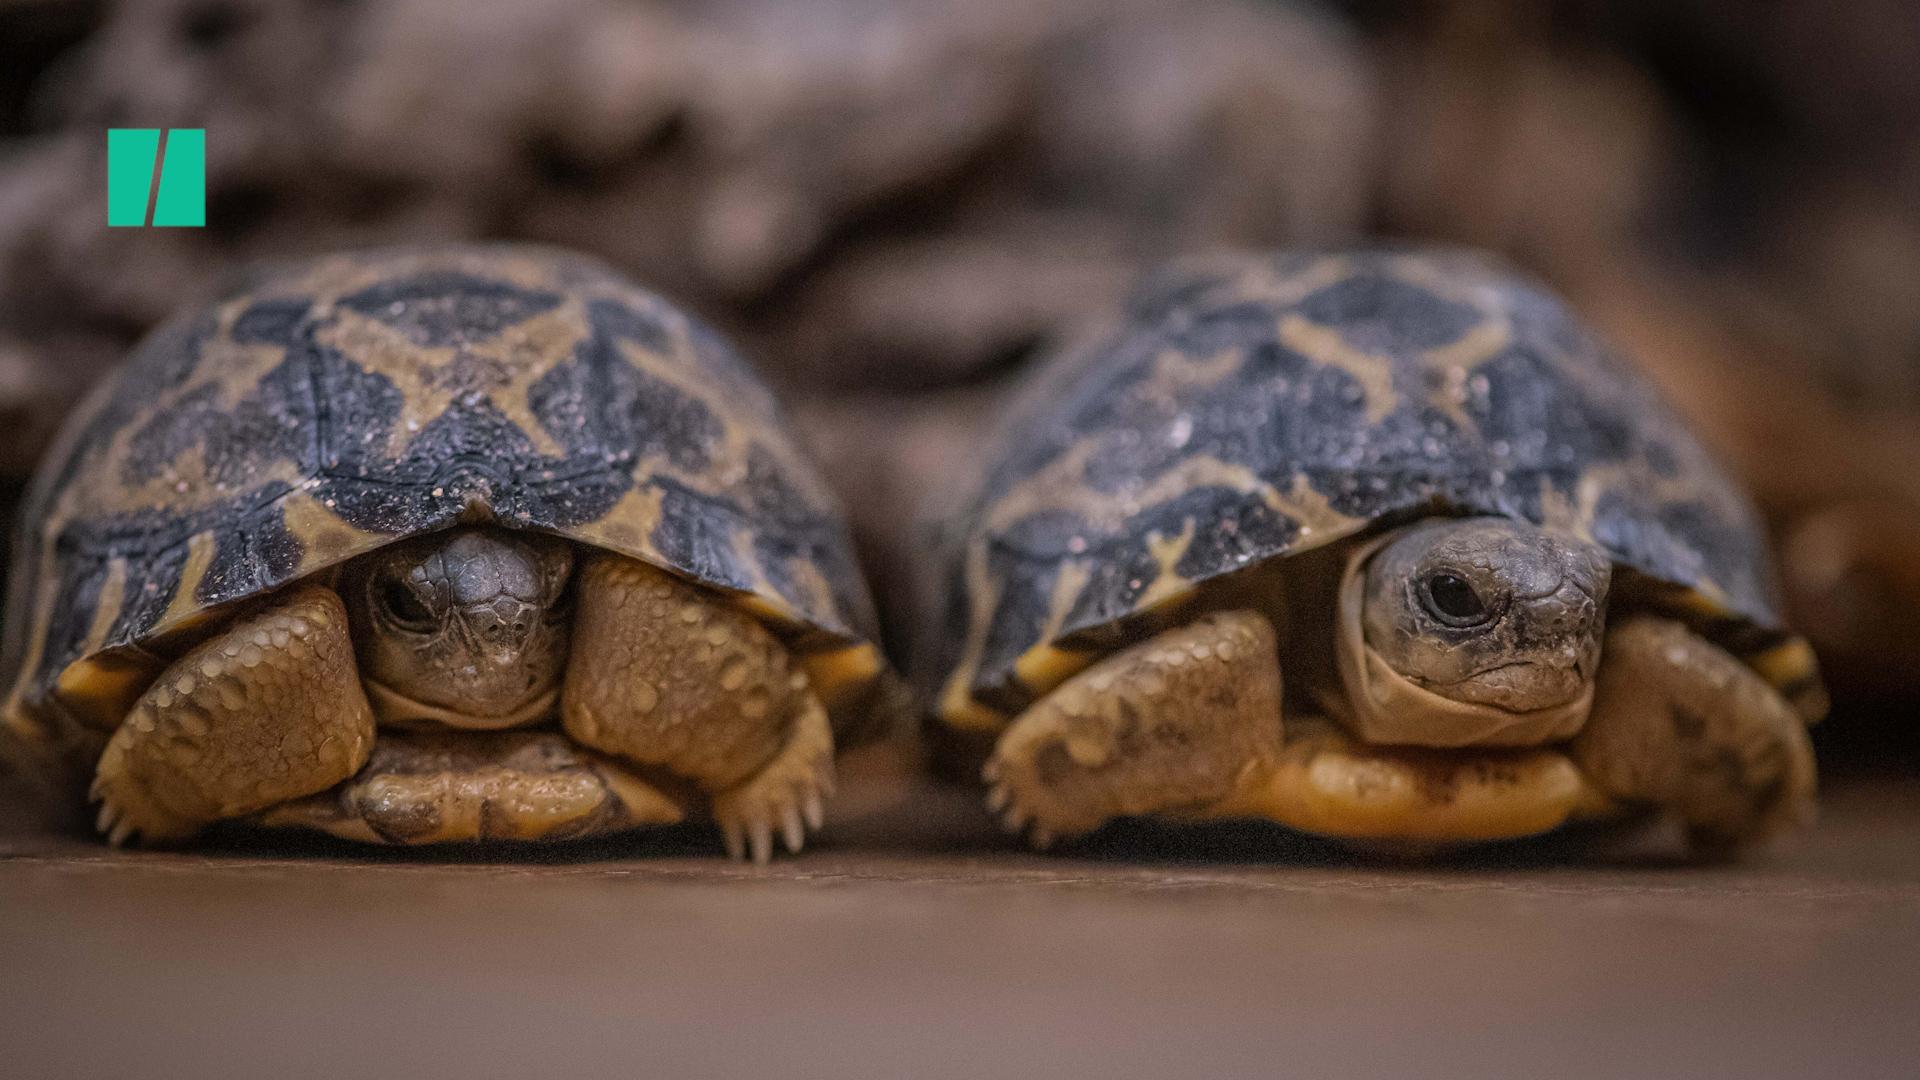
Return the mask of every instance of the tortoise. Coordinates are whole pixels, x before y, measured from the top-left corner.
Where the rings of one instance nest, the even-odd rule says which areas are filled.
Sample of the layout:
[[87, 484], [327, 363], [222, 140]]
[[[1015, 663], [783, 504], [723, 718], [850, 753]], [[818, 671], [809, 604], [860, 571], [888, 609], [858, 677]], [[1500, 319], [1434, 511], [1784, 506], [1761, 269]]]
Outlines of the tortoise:
[[947, 748], [982, 766], [989, 810], [1040, 848], [1122, 817], [1266, 819], [1360, 847], [1423, 851], [1546, 833], [1566, 824], [1663, 817], [1683, 824], [1696, 853], [1733, 851], [1808, 816], [1815, 773], [1806, 727], [1824, 711], [1824, 693], [1809, 648], [1781, 624], [1761, 528], [1746, 498], [1648, 385], [1544, 287], [1470, 249], [1388, 249], [1203, 256], [1150, 272], [1110, 325], [1048, 361], [1020, 388], [979, 465], [938, 507], [930, 667]]
[[710, 815], [733, 855], [767, 860], [776, 835], [797, 852], [832, 789], [834, 745], [873, 719], [886, 677], [867, 596], [832, 496], [790, 437], [770, 392], [713, 330], [584, 256], [518, 245], [341, 253], [257, 270], [222, 299], [163, 323], [66, 424], [28, 493], [7, 619], [6, 663], [16, 675], [4, 718], [16, 744], [90, 767], [99, 828], [113, 840], [181, 841], [218, 822], [307, 829], [374, 843], [568, 839]]

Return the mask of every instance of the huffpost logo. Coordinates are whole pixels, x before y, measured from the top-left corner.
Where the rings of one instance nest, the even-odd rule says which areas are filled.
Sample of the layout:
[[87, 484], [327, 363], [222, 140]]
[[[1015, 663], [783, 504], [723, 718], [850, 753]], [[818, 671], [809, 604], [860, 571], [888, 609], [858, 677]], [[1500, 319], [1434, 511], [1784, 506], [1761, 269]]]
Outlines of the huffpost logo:
[[200, 227], [205, 225], [205, 129], [109, 129], [108, 134], [108, 226]]

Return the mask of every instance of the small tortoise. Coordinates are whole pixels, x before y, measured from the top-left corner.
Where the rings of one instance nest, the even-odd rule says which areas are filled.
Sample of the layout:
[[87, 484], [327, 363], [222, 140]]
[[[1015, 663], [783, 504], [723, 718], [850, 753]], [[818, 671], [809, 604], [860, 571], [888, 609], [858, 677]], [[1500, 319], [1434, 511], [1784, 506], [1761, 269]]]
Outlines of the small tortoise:
[[1761, 533], [1749, 504], [1664, 404], [1547, 292], [1468, 251], [1226, 256], [1173, 266], [1139, 288], [1116, 330], [1046, 365], [1016, 401], [978, 483], [950, 503], [942, 538], [939, 710], [950, 745], [984, 755], [989, 807], [1040, 847], [1122, 816], [1261, 818], [1361, 844], [1420, 848], [1538, 834], [1565, 824], [1657, 810], [1677, 815], [1698, 847], [1736, 845], [1808, 816], [1815, 771], [1805, 728], [1825, 707], [1809, 650], [1779, 624]]
[[767, 859], [776, 834], [797, 851], [831, 789], [834, 741], [867, 714], [884, 677], [867, 598], [832, 498], [789, 437], [769, 392], [711, 330], [589, 260], [534, 248], [490, 247], [344, 254], [262, 273], [226, 299], [169, 321], [70, 419], [29, 494], [6, 634], [14, 687], [5, 718], [19, 745], [77, 751], [92, 769], [99, 828], [112, 838], [182, 839], [219, 820], [316, 829], [355, 840], [390, 843], [577, 838], [711, 813], [733, 854]]

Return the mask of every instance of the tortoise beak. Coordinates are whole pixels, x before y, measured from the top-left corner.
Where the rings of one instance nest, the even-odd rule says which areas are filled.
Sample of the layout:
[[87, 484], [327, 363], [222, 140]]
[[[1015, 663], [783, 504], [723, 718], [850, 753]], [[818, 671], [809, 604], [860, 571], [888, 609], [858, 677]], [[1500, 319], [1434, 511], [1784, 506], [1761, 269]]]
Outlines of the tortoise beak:
[[509, 596], [501, 596], [483, 603], [464, 606], [459, 610], [459, 617], [471, 639], [487, 654], [503, 662], [509, 662], [524, 653], [541, 622], [541, 612], [537, 605]]

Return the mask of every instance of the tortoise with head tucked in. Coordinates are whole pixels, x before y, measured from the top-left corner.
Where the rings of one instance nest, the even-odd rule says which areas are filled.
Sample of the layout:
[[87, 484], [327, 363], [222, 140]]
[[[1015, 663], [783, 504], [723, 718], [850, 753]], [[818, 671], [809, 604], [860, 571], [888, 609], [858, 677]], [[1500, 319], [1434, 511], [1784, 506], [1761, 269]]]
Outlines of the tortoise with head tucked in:
[[228, 819], [387, 843], [574, 838], [711, 813], [733, 853], [766, 859], [777, 835], [797, 851], [831, 789], [834, 743], [867, 713], [884, 678], [867, 599], [833, 500], [789, 437], [770, 394], [711, 330], [589, 260], [533, 248], [495, 247], [343, 254], [258, 275], [233, 295], [164, 324], [68, 423], [29, 493], [7, 625], [7, 657], [17, 676], [5, 719], [18, 743], [75, 750], [90, 767], [99, 827], [113, 839], [176, 840]]
[[1749, 504], [1661, 401], [1546, 291], [1467, 251], [1380, 252], [1196, 259], [1148, 279], [1112, 331], [1046, 365], [1015, 403], [978, 480], [945, 514], [939, 706], [950, 743], [984, 756], [990, 808], [1041, 846], [1123, 816], [1262, 819], [1370, 845], [1425, 847], [1539, 834], [1565, 824], [1658, 809], [1678, 816], [1699, 846], [1719, 847], [1758, 838], [1810, 812], [1815, 774], [1805, 727], [1825, 706], [1809, 650], [1779, 623], [1761, 532]]

